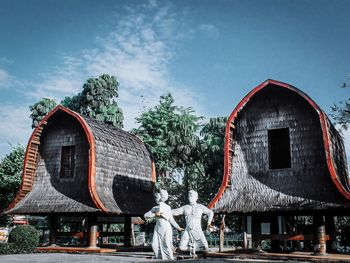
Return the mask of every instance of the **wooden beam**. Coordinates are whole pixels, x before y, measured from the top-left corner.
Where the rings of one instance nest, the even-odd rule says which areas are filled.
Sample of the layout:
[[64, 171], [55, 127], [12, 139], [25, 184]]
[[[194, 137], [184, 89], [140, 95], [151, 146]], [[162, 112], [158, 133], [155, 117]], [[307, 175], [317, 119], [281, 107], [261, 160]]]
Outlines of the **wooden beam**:
[[260, 250], [261, 248], [261, 215], [259, 214], [255, 214], [253, 215], [252, 216], [252, 241], [253, 249], [257, 249]]
[[220, 237], [219, 252], [223, 252], [224, 250], [224, 238], [225, 222], [225, 216], [227, 215], [223, 215], [222, 218], [220, 226]]
[[[260, 235], [259, 239], [260, 238], [262, 240], [266, 240], [268, 239], [273, 240], [277, 240], [284, 241], [282, 240], [295, 241], [308, 241], [315, 240], [315, 235], [311, 234], [305, 234], [307, 235], [301, 234], [296, 235], [276, 234], [271, 234], [269, 235]], [[329, 240], [330, 239], [329, 235], [325, 235], [325, 240]]]
[[329, 237], [330, 238], [326, 239], [326, 246], [327, 252], [331, 252], [334, 251], [333, 246], [333, 245], [335, 242], [335, 238], [336, 230], [335, 226], [334, 217], [333, 215], [326, 215], [325, 220], [326, 220], [325, 224], [327, 236], [329, 235]]
[[49, 229], [49, 244], [50, 246], [54, 246], [56, 242], [57, 224], [57, 216], [53, 214], [48, 217]]
[[131, 224], [131, 216], [125, 216], [124, 231], [124, 247], [131, 247], [131, 233], [132, 229]]
[[[278, 216], [277, 214], [273, 214], [271, 215], [270, 226], [270, 233], [273, 234], [279, 234], [278, 220]], [[271, 250], [274, 251], [278, 251], [280, 249], [279, 246], [280, 244], [278, 239], [272, 239], [271, 242]]]

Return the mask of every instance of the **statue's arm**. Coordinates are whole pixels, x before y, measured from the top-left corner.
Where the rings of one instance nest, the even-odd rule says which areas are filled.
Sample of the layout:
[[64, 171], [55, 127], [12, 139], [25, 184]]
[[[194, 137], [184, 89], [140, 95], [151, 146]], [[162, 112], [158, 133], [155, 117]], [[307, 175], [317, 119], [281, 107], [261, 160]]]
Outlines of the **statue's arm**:
[[173, 216], [177, 216], [185, 214], [184, 213], [184, 207], [179, 207], [181, 208], [173, 209], [172, 212]]
[[171, 215], [171, 217], [169, 219], [170, 224], [175, 228], [180, 231], [182, 229], [177, 223], [174, 219], [173, 215]]
[[203, 213], [207, 215], [208, 217], [207, 225], [209, 225], [207, 226], [211, 225], [214, 215], [214, 212], [210, 209], [206, 207], [203, 205], [202, 207]]
[[144, 214], [144, 217], [147, 218], [151, 218], [155, 217], [155, 208], [154, 206], [151, 210]]

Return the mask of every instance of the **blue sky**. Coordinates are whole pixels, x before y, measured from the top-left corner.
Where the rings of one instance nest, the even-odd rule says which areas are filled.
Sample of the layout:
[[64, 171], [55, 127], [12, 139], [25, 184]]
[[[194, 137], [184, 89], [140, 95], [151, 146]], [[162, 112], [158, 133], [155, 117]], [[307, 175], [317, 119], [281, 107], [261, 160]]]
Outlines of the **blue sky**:
[[[279, 80], [294, 85], [308, 94], [329, 114], [331, 104], [349, 97], [350, 89], [340, 89], [341, 84], [347, 80], [350, 73], [350, 1], [296, 0], [245, 1], [229, 0], [126, 1], [34, 0], [18, 1], [0, 0], [0, 123], [0, 158], [10, 151], [9, 142], [26, 144], [31, 132], [28, 106], [47, 96], [59, 101], [65, 97], [79, 92], [85, 79], [105, 73], [116, 75], [120, 82], [120, 94], [119, 103], [124, 112], [126, 130], [135, 126], [134, 119], [142, 110], [157, 103], [159, 96], [169, 91], [174, 95], [178, 104], [193, 107], [198, 113], [207, 117], [229, 115], [235, 106], [247, 92], [268, 78]], [[350, 135], [345, 132], [346, 144], [350, 146]]]

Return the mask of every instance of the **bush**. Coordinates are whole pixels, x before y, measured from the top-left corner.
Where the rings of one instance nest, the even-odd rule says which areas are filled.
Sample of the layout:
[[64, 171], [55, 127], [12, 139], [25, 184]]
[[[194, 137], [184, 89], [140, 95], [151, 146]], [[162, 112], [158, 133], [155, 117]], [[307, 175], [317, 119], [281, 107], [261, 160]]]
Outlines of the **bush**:
[[9, 237], [9, 247], [7, 248], [10, 253], [30, 253], [34, 251], [35, 247], [37, 247], [37, 246], [39, 242], [39, 231], [34, 228], [33, 226], [24, 225], [22, 226], [18, 226], [11, 231]]
[[12, 254], [16, 253], [16, 251], [14, 247], [14, 244], [10, 243], [0, 243], [0, 255], [5, 254]]

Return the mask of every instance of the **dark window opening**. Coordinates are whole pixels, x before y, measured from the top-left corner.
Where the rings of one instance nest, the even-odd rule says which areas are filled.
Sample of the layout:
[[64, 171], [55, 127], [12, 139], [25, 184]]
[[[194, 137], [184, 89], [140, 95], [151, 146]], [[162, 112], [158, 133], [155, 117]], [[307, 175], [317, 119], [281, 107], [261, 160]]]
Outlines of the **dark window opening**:
[[75, 156], [75, 146], [63, 146], [61, 150], [61, 161], [60, 178], [71, 178], [74, 176]]
[[269, 155], [269, 168], [272, 169], [278, 169], [289, 168], [291, 167], [291, 163], [290, 142], [289, 130], [288, 128], [284, 128], [282, 129], [276, 129], [268, 130]]

